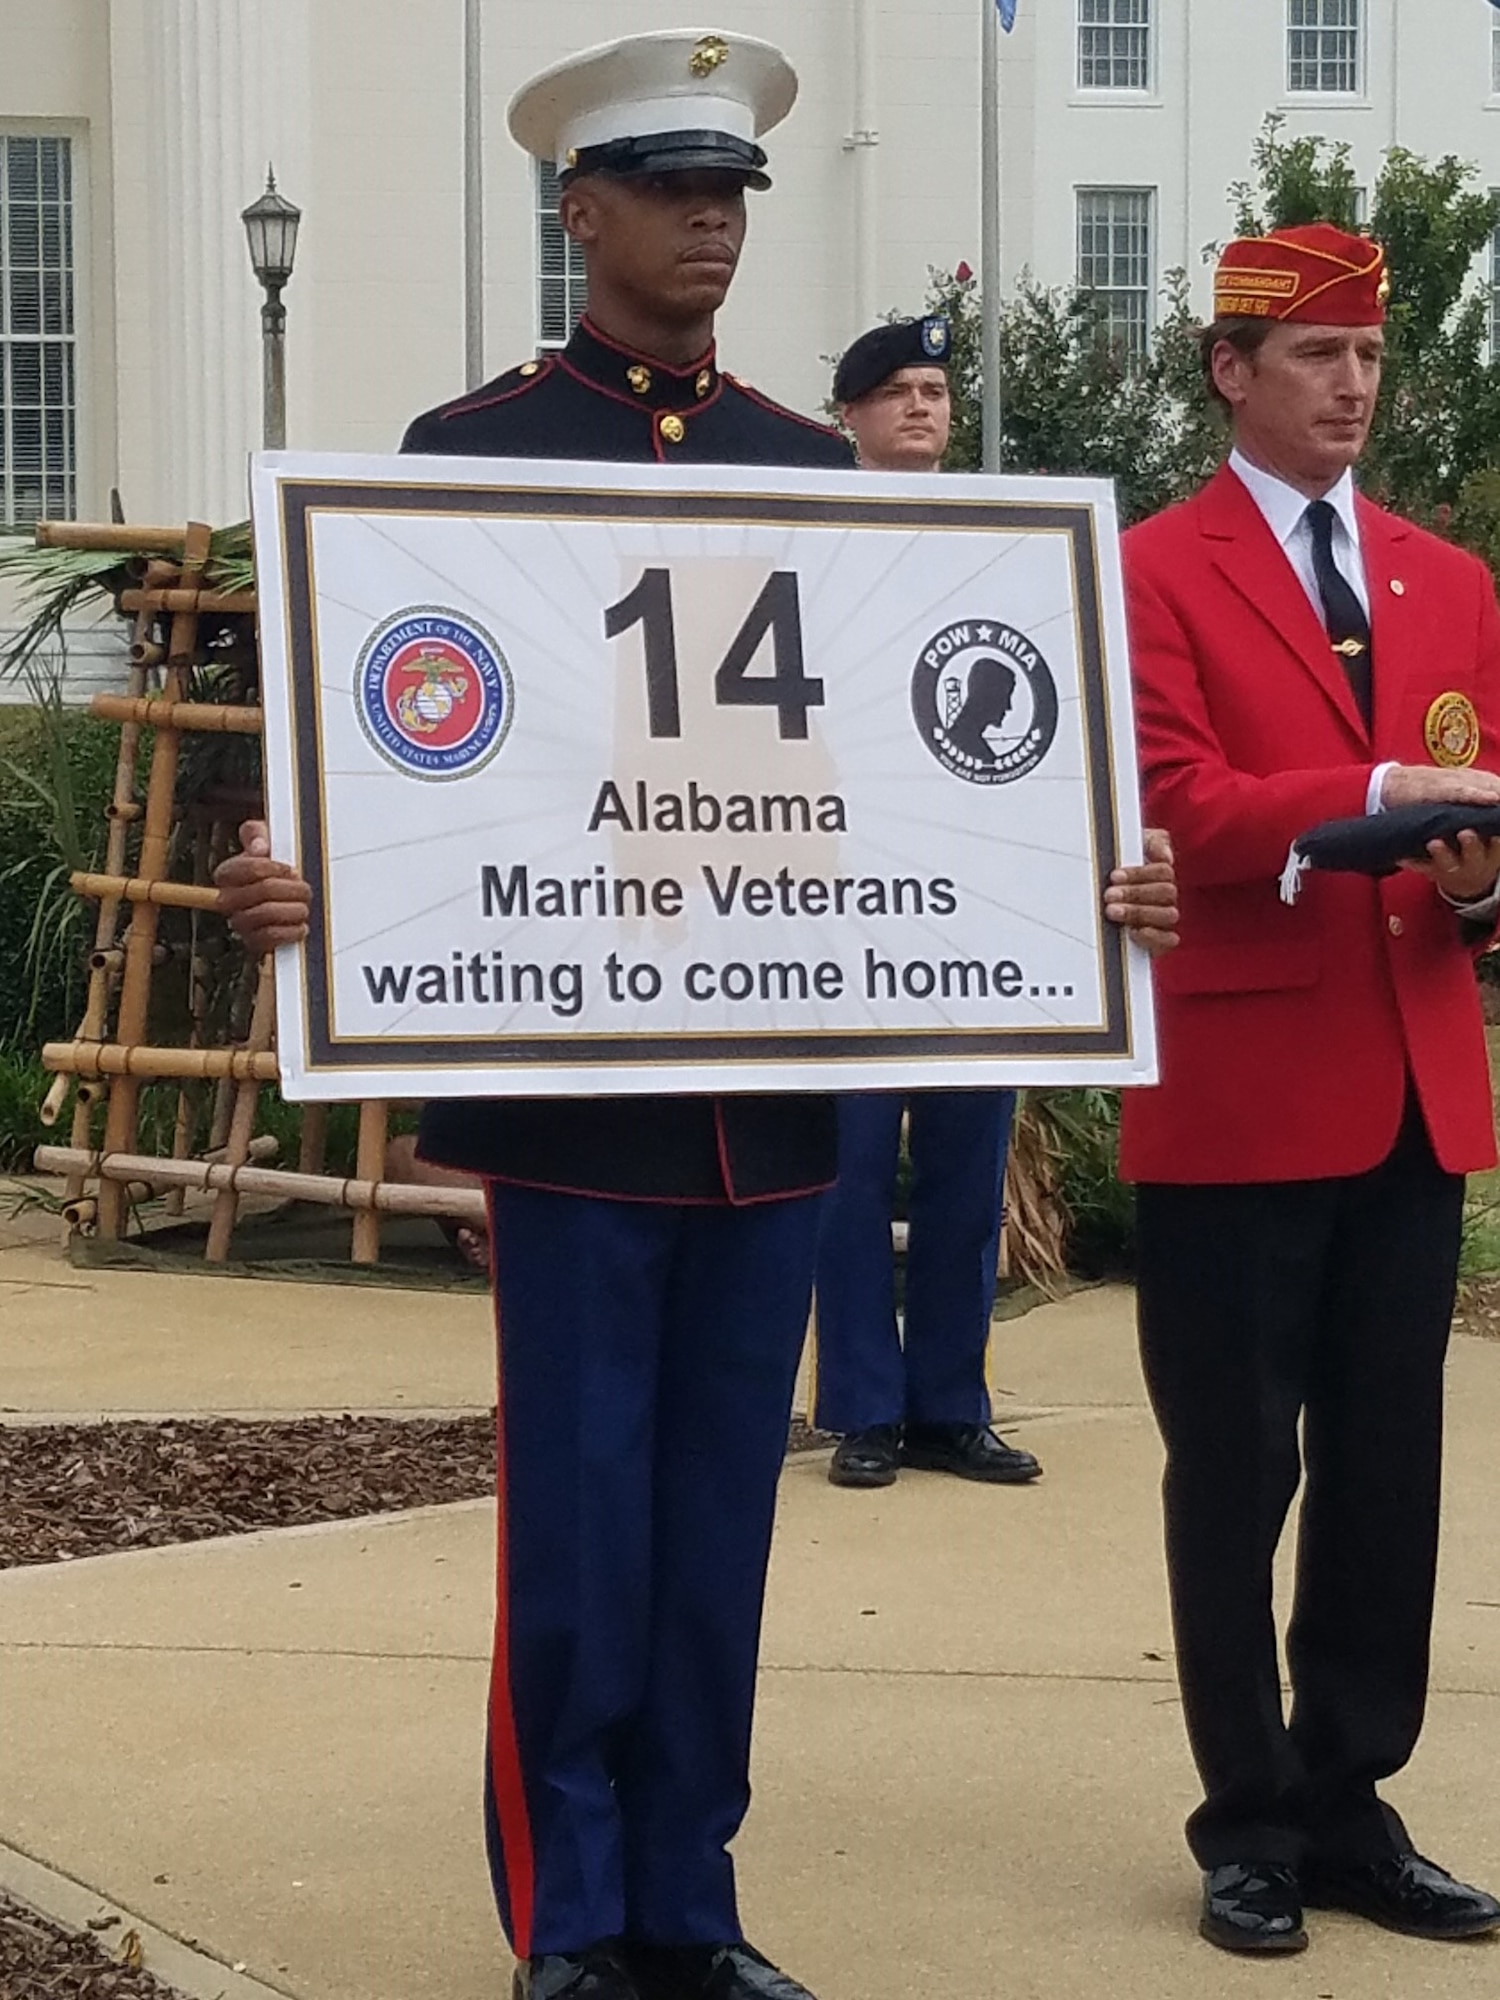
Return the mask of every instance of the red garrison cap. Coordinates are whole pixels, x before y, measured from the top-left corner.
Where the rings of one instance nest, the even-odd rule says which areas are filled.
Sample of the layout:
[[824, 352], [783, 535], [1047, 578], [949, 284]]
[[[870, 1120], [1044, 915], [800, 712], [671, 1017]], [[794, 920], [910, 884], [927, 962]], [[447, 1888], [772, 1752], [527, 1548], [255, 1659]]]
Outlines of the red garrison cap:
[[1383, 324], [1390, 287], [1384, 249], [1370, 239], [1321, 222], [1278, 230], [1264, 237], [1233, 240], [1222, 253], [1214, 279], [1214, 317], [1252, 317], [1334, 326], [1371, 326]]

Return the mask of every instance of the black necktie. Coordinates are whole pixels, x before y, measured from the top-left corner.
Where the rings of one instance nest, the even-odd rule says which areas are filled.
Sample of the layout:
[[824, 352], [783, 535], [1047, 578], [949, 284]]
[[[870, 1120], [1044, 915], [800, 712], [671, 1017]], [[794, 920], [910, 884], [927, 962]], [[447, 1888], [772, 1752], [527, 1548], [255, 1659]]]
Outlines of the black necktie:
[[1337, 513], [1326, 499], [1310, 502], [1305, 513], [1311, 531], [1314, 569], [1330, 643], [1341, 659], [1361, 717], [1369, 728], [1372, 712], [1371, 634], [1368, 618], [1353, 587], [1337, 567], [1332, 550], [1332, 532]]

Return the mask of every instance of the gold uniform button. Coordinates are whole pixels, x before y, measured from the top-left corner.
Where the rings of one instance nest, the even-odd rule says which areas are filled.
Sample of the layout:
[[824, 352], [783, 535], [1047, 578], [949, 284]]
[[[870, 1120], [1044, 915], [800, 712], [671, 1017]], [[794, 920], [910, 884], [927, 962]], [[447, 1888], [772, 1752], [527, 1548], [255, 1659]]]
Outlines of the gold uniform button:
[[627, 372], [626, 378], [629, 385], [636, 394], [641, 395], [647, 394], [652, 385], [652, 378], [648, 369], [638, 364], [631, 367]]
[[531, 361], [522, 365], [519, 371], [522, 376], [527, 378], [535, 376], [540, 371], [540, 362]]
[[678, 416], [669, 414], [662, 419], [660, 427], [662, 436], [670, 443], [679, 444], [684, 440], [686, 432], [684, 423]]
[[695, 392], [700, 399], [707, 395], [712, 385], [712, 377], [710, 371], [704, 370], [698, 375], [695, 385]]
[[1401, 937], [1404, 933], [1404, 923], [1401, 917], [1396, 915], [1391, 915], [1388, 920], [1388, 927], [1390, 934], [1394, 937]]

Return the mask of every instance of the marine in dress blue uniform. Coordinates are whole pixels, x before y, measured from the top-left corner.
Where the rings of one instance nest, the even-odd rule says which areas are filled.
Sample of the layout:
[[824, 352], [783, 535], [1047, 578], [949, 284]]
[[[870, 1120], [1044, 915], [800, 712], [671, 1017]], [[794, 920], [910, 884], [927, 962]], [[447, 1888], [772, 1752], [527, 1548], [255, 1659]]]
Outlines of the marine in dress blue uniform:
[[[829, 1467], [833, 1483], [864, 1488], [889, 1485], [902, 1461], [1002, 1483], [1028, 1482], [1041, 1471], [1036, 1459], [993, 1436], [985, 1363], [995, 1293], [1006, 1157], [1015, 1094], [990, 1090], [934, 1090], [909, 1093], [848, 1093], [838, 1099], [839, 1175], [825, 1206], [817, 1269], [817, 1424], [843, 1438]], [[946, 318], [931, 317], [876, 326], [851, 344], [835, 374], [834, 397], [858, 442], [861, 464], [879, 470], [936, 470], [946, 445], [949, 413], [946, 373], [952, 335]], [[911, 1169], [903, 1331], [898, 1323], [891, 1239], [903, 1113], [907, 1119]]]
[[[424, 1157], [487, 1179], [499, 1340], [499, 1503], [498, 1604], [485, 1784], [489, 1855], [502, 1920], [520, 1961], [517, 1994], [601, 1999], [804, 1995], [742, 1943], [729, 1846], [749, 1802], [748, 1760], [763, 1588], [793, 1385], [809, 1307], [820, 1193], [836, 1173], [835, 1117], [826, 1097], [739, 1096], [448, 1102], [427, 1107], [419, 1141]], [[846, 468], [847, 444], [723, 372], [711, 344], [685, 364], [634, 351], [585, 318], [561, 353], [530, 361], [412, 423], [403, 445], [411, 453]], [[512, 133], [534, 154], [564, 162], [564, 185], [587, 176], [737, 175], [733, 190], [766, 184], [757, 133], [790, 109], [796, 80], [779, 52], [744, 38], [683, 33], [638, 37], [575, 58], [523, 89], [511, 109]]]

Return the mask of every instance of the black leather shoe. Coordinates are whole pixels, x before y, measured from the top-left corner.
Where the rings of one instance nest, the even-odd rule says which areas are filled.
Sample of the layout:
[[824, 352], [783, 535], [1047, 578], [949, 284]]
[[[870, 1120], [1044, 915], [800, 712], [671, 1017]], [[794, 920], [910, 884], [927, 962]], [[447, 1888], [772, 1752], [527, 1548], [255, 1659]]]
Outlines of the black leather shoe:
[[1303, 1925], [1302, 1900], [1297, 1875], [1289, 1866], [1267, 1863], [1232, 1863], [1219, 1866], [1205, 1873], [1202, 1911], [1199, 1926], [1202, 1937], [1222, 1949], [1240, 1953], [1291, 1953], [1307, 1948], [1308, 1939]]
[[1500, 1929], [1500, 1901], [1486, 1892], [1461, 1883], [1439, 1867], [1412, 1851], [1363, 1864], [1316, 1864], [1309, 1867], [1306, 1878], [1306, 1899], [1311, 1907], [1341, 1909], [1366, 1918], [1393, 1931], [1428, 1939], [1463, 1939]]
[[807, 1989], [775, 1967], [750, 1945], [743, 1942], [720, 1946], [667, 1947], [643, 1945], [628, 1945], [628, 1961], [642, 2000], [814, 2000]]
[[838, 1486], [857, 1488], [877, 1488], [891, 1486], [898, 1477], [899, 1425], [880, 1425], [844, 1437], [836, 1447], [828, 1471], [829, 1481]]
[[956, 1424], [907, 1424], [901, 1448], [901, 1464], [913, 1468], [948, 1472], [964, 1478], [993, 1483], [1028, 1483], [1039, 1477], [1043, 1469], [1031, 1453], [1008, 1446], [988, 1426]]
[[613, 1947], [601, 1944], [578, 1954], [553, 1954], [533, 1957], [518, 1965], [513, 1978], [512, 2000], [643, 2000], [639, 1989], [624, 1969]]

